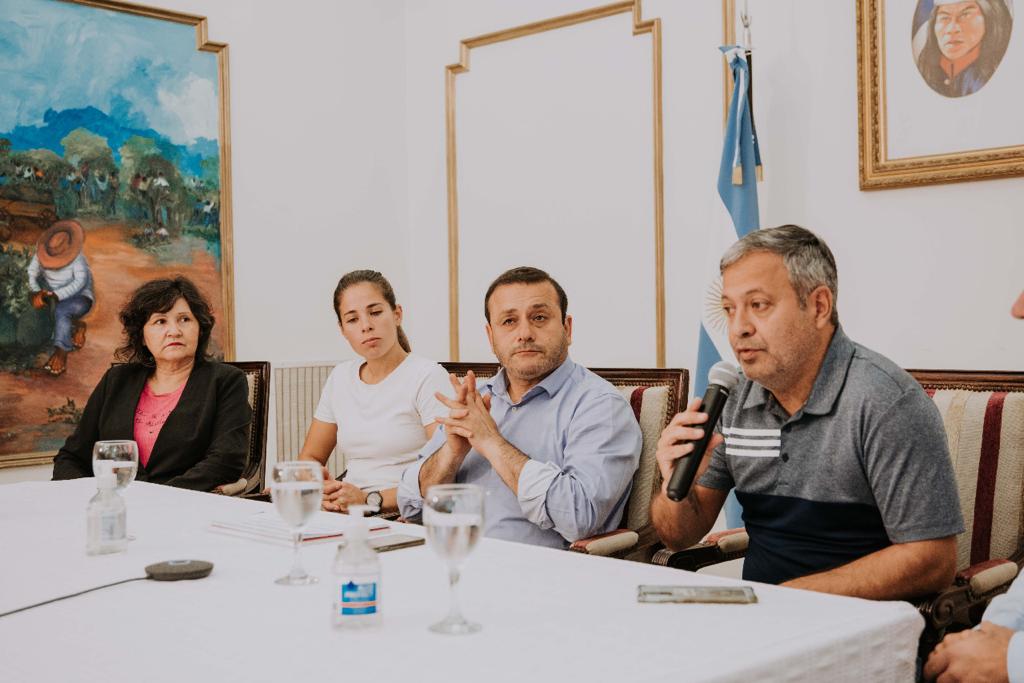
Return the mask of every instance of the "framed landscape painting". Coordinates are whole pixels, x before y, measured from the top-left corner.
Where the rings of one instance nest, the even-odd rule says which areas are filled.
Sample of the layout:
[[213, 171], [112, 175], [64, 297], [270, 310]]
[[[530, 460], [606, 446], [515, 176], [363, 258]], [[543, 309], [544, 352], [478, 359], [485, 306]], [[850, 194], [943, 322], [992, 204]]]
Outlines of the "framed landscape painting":
[[234, 349], [230, 181], [226, 45], [208, 42], [204, 18], [124, 3], [96, 1], [0, 0], [0, 467], [47, 463], [78, 422], [89, 394], [113, 361], [113, 351], [123, 342], [118, 313], [132, 291], [145, 281], [181, 273], [193, 280], [210, 300], [217, 319], [209, 349], [215, 356], [232, 359]]
[[1024, 129], [1017, 104], [1024, 77], [1024, 37], [1015, 19], [1014, 0], [858, 0], [858, 85], [860, 168], [860, 188], [867, 190], [1024, 175]]

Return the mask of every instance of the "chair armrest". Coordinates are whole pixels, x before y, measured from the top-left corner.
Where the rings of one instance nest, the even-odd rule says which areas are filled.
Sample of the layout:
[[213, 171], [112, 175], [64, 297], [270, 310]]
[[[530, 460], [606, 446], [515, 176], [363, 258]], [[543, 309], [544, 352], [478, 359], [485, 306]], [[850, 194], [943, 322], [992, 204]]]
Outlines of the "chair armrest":
[[749, 536], [744, 528], [736, 528], [717, 533], [718, 534], [711, 534], [705, 539], [704, 543], [716, 543], [720, 551], [725, 554], [745, 553], [749, 545]]
[[962, 571], [957, 573], [956, 580], [957, 585], [968, 585], [973, 595], [980, 596], [1009, 585], [1017, 575], [1019, 569], [1016, 563], [1007, 559], [996, 559], [976, 564]]
[[614, 531], [575, 541], [568, 547], [571, 551], [600, 556], [611, 556], [625, 552], [633, 548], [638, 544], [640, 537], [637, 532], [627, 529], [619, 529]]
[[652, 559], [653, 563], [694, 572], [702, 568], [723, 562], [743, 558], [750, 540], [746, 530], [741, 528], [710, 535], [708, 540], [679, 551], [664, 549], [657, 551]]
[[244, 491], [248, 483], [247, 479], [243, 477], [235, 482], [218, 486], [213, 489], [213, 493], [230, 496], [234, 496]]
[[1013, 560], [1001, 559], [979, 563], [957, 573], [954, 584], [942, 592], [914, 601], [926, 623], [921, 638], [921, 652], [926, 654], [940, 641], [948, 629], [958, 630], [975, 627], [980, 621], [983, 610], [994, 596], [1006, 591], [1018, 573], [1018, 565]]

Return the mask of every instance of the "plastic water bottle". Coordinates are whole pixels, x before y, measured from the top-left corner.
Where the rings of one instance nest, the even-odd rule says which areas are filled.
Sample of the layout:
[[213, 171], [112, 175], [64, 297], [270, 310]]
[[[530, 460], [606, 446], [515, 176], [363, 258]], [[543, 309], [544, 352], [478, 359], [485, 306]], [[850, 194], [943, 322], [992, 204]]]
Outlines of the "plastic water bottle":
[[370, 507], [363, 505], [350, 505], [347, 509], [352, 520], [345, 533], [346, 541], [338, 547], [333, 570], [334, 574], [332, 607], [333, 611], [332, 622], [335, 628], [362, 628], [378, 625], [380, 621], [381, 575], [378, 554], [367, 542], [369, 526], [363, 515]]
[[123, 552], [126, 548], [127, 543], [126, 524], [126, 504], [116, 490], [116, 478], [111, 461], [95, 461], [94, 466], [98, 491], [90, 501], [87, 508], [87, 555], [94, 555]]

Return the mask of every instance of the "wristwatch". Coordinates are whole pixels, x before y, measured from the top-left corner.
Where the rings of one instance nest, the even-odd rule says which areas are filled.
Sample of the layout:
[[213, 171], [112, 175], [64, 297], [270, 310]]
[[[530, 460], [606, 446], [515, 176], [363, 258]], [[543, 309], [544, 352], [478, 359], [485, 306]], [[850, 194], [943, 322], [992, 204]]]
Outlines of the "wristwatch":
[[367, 494], [366, 499], [366, 504], [372, 507], [376, 507], [378, 512], [381, 511], [383, 503], [383, 495], [378, 491], [372, 491]]

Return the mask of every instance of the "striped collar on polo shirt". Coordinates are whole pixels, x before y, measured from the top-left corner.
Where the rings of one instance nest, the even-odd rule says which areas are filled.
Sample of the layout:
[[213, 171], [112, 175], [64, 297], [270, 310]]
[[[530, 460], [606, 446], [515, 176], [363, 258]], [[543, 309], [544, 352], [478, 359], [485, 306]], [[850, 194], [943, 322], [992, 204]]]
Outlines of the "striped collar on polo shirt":
[[781, 444], [781, 429], [761, 428], [748, 428], [726, 427], [723, 431], [725, 439], [726, 455], [749, 457], [779, 457]]

